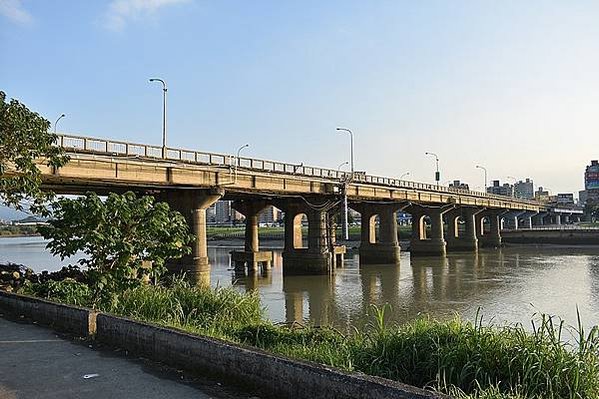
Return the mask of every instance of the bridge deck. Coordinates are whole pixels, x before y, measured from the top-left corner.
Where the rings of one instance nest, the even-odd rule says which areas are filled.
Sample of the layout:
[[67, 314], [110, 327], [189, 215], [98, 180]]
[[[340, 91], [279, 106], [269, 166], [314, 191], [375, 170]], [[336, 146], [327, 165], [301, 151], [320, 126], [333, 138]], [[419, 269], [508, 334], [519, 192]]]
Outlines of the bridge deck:
[[[202, 188], [219, 186], [225, 188], [228, 198], [236, 198], [250, 195], [268, 197], [279, 197], [289, 195], [331, 196], [342, 193], [344, 183], [350, 179], [350, 173], [329, 169], [250, 158], [239, 158], [229, 155], [169, 148], [163, 160], [161, 147], [76, 136], [60, 135], [59, 143], [71, 157], [71, 161], [57, 171], [41, 165], [45, 186], [58, 192], [75, 194], [90, 190], [101, 192], [118, 191], [133, 189], [159, 189], [168, 188], [179, 189]], [[381, 201], [412, 202], [424, 204], [444, 204], [451, 203], [483, 207], [539, 211], [545, 206], [536, 202], [479, 192], [357, 173], [348, 184], [348, 195], [351, 201]]]

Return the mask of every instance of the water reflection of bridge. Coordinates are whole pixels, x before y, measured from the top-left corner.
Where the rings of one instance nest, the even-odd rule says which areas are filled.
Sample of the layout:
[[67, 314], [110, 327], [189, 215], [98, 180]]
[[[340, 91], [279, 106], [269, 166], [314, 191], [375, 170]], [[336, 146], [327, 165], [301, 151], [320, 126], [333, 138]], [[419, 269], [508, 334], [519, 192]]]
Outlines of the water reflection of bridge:
[[[379, 306], [389, 304], [394, 311], [387, 313], [390, 321], [403, 322], [417, 317], [419, 313], [429, 313], [449, 317], [484, 297], [491, 297], [506, 284], [504, 280], [497, 278], [497, 271], [506, 267], [503, 250], [452, 255], [445, 257], [416, 257], [402, 256], [402, 264], [350, 266], [344, 272], [330, 275], [296, 276], [285, 275], [281, 272], [282, 262], [280, 256], [276, 251], [273, 272], [264, 274], [233, 275], [233, 284], [248, 291], [264, 289], [273, 285], [281, 286], [284, 296], [285, 322], [310, 322], [316, 325], [334, 324], [341, 327], [355, 324], [360, 325], [366, 323], [371, 304]], [[510, 267], [518, 267], [519, 257], [513, 253], [510, 257]], [[352, 260], [357, 264], [357, 257]]]

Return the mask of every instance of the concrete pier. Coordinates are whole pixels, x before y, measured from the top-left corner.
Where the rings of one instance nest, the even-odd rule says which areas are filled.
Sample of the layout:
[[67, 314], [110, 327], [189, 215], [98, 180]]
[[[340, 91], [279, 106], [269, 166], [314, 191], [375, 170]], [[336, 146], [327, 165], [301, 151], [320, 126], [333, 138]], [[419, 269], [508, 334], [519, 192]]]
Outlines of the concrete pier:
[[[431, 255], [442, 256], [446, 254], [446, 243], [444, 238], [443, 219], [443, 215], [454, 208], [453, 204], [439, 207], [431, 206], [425, 206], [412, 205], [406, 210], [412, 214], [412, 224], [411, 251], [411, 255]], [[425, 218], [428, 218], [430, 222], [430, 236], [427, 236], [427, 232]]]
[[400, 258], [400, 247], [398, 239], [397, 216], [397, 211], [400, 207], [400, 204], [378, 204], [362, 203], [352, 205], [352, 208], [361, 213], [361, 239], [359, 251], [360, 259], [360, 264], [394, 264], [399, 262]]
[[260, 251], [259, 246], [259, 234], [258, 219], [260, 212], [264, 210], [269, 204], [263, 200], [238, 200], [233, 203], [233, 208], [245, 216], [245, 238], [244, 251], [235, 251], [231, 252], [231, 259], [235, 266], [236, 271], [241, 272], [247, 268], [248, 273], [253, 273], [258, 272], [261, 266], [263, 273], [271, 269], [273, 256], [271, 251]]
[[[285, 211], [285, 241], [283, 255], [283, 268], [284, 274], [327, 274], [333, 272], [333, 246], [331, 240], [331, 235], [328, 230], [329, 222], [329, 216], [328, 211], [312, 207], [305, 201], [301, 199], [289, 199], [277, 203], [277, 207]], [[307, 245], [304, 245], [302, 219], [304, 215], [307, 219]]]
[[[478, 247], [478, 243], [476, 227], [476, 215], [484, 211], [480, 208], [470, 207], [460, 207], [445, 213], [445, 218], [447, 222], [448, 229], [448, 233], [446, 238], [447, 248], [448, 251], [477, 251]], [[463, 228], [460, 232], [460, 221], [463, 225]]]
[[191, 278], [199, 283], [209, 283], [210, 273], [210, 268], [207, 248], [206, 225], [206, 210], [224, 195], [224, 191], [221, 187], [203, 190], [183, 190], [179, 191], [169, 190], [164, 190], [157, 196], [158, 200], [167, 202], [170, 207], [180, 212], [186, 219], [195, 237], [195, 239], [191, 246], [192, 251], [190, 255], [185, 256], [180, 259], [174, 260], [167, 265], [172, 272], [184, 272]]
[[[502, 243], [501, 232], [501, 215], [506, 211], [499, 209], [488, 209], [481, 212], [476, 215], [476, 224], [478, 241], [481, 247], [490, 248], [500, 248]], [[485, 219], [488, 222], [489, 230], [485, 231], [484, 226]]]

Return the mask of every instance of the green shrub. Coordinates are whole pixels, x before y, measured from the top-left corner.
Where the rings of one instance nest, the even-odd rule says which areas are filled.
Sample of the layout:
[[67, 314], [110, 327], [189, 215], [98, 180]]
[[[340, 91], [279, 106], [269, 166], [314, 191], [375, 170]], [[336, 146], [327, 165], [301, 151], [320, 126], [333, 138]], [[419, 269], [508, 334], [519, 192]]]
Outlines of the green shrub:
[[67, 278], [60, 281], [49, 280], [42, 283], [28, 283], [23, 286], [19, 292], [25, 294], [51, 300], [58, 302], [71, 304], [81, 306], [89, 306], [92, 301], [92, 291], [87, 284], [79, 282], [73, 279]]

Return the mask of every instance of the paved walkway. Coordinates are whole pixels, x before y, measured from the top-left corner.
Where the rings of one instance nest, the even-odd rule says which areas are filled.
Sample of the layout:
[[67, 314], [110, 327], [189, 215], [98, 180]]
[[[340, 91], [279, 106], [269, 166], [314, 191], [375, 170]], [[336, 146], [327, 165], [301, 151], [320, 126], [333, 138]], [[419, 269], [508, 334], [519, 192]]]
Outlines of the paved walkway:
[[36, 325], [13, 322], [0, 317], [0, 399], [51, 399], [55, 398], [68, 399], [76, 398], [87, 399], [98, 398], [115, 399], [119, 398], [136, 399], [170, 398], [219, 399], [242, 399], [251, 397], [220, 386], [215, 381], [183, 379], [182, 374], [175, 371], [144, 360], [127, 358], [110, 350], [94, 350], [85, 343], [62, 338], [48, 329]]

